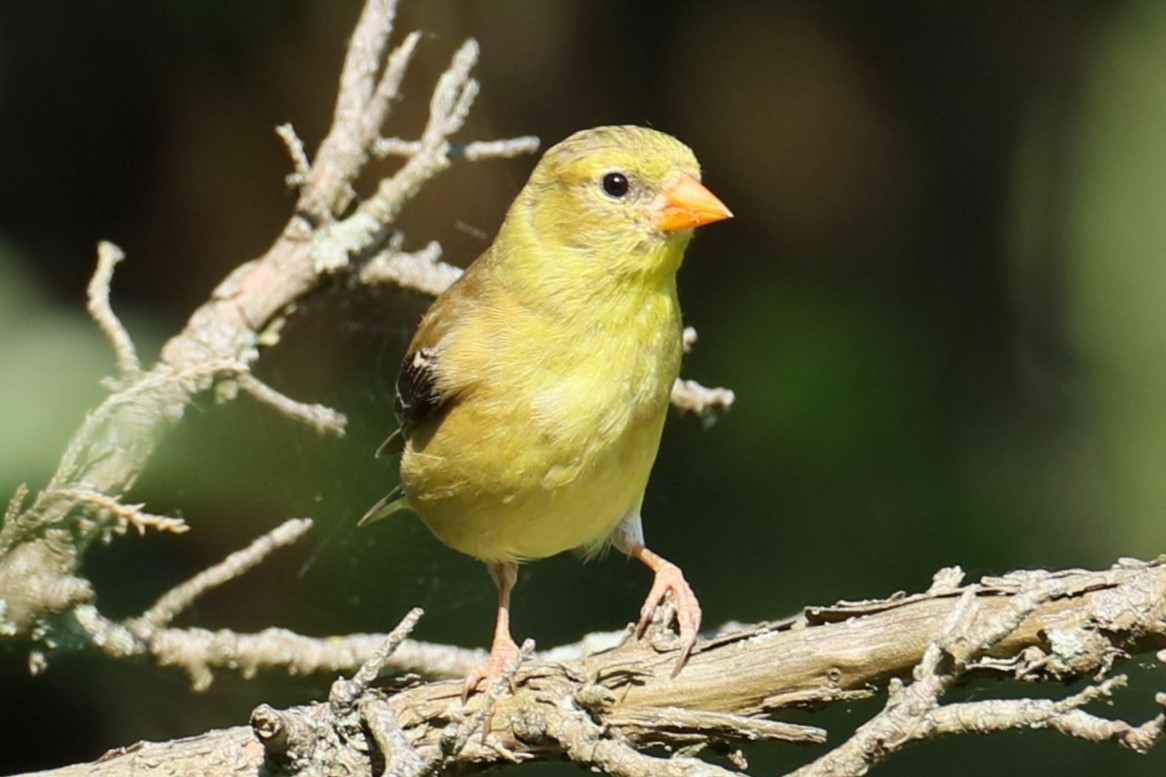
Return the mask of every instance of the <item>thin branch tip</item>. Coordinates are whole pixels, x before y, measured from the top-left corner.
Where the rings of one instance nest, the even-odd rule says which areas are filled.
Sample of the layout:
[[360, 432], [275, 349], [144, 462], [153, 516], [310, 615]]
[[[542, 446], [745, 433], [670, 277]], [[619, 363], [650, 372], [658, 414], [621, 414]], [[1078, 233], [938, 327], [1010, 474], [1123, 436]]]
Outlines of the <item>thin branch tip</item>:
[[391, 53], [377, 85], [375, 97], [381, 113], [373, 118], [377, 126], [368, 128], [374, 138], [388, 119], [390, 105], [400, 96], [400, 86], [415, 53], [421, 38], [419, 30], [408, 33], [401, 43]]
[[102, 240], [98, 245], [98, 257], [97, 266], [88, 286], [87, 293], [87, 307], [92, 317], [110, 341], [114, 350], [119, 371], [123, 379], [134, 377], [142, 371], [132, 339], [122, 323], [113, 311], [110, 301], [111, 282], [116, 265], [125, 258], [124, 252], [114, 243]]
[[260, 402], [273, 408], [284, 416], [308, 425], [320, 434], [329, 434], [339, 437], [344, 437], [347, 424], [347, 417], [338, 411], [318, 403], [306, 403], [290, 398], [257, 378], [248, 371], [242, 371], [235, 376], [238, 386]]
[[384, 639], [381, 645], [360, 667], [351, 680], [339, 679], [333, 684], [329, 697], [330, 704], [336, 709], [350, 709], [371, 687], [390, 659], [407, 637], [415, 628], [424, 613], [422, 608], [414, 606]]
[[[502, 158], [512, 158], [537, 152], [541, 140], [536, 136], [520, 136], [513, 138], [485, 141], [472, 141], [467, 144], [450, 143], [447, 154], [451, 160], [463, 159], [472, 162]], [[422, 140], [410, 141], [397, 138], [378, 138], [373, 147], [373, 151], [376, 156], [383, 158], [391, 156], [410, 157], [420, 153], [423, 149]]]
[[294, 543], [312, 527], [313, 521], [309, 518], [296, 518], [286, 521], [255, 540], [245, 548], [229, 555], [220, 562], [204, 570], [162, 595], [151, 608], [138, 619], [138, 624], [147, 624], [152, 629], [167, 625], [179, 614], [187, 609], [203, 594], [241, 576], [257, 566], [275, 551]]
[[440, 261], [443, 251], [439, 242], [433, 241], [417, 252], [402, 252], [391, 247], [380, 252], [363, 264], [355, 277], [359, 283], [372, 286], [388, 284], [434, 296], [439, 294], [456, 280], [463, 272], [460, 268]]
[[[190, 528], [181, 517], [155, 515], [144, 510], [144, 503], [127, 504], [116, 497], [88, 489], [77, 487], [69, 487], [54, 490], [55, 495], [80, 505], [84, 505], [94, 509], [99, 515], [98, 524], [105, 526], [106, 538], [110, 534], [124, 534], [130, 528], [135, 529], [141, 537], [149, 529], [177, 534], [186, 533]], [[102, 515], [111, 517], [114, 521], [100, 520]]]
[[309, 179], [311, 172], [311, 165], [303, 142], [299, 137], [290, 121], [277, 126], [275, 132], [284, 143], [293, 164], [293, 172], [288, 175], [285, 180], [289, 187], [296, 189], [303, 187]]
[[674, 407], [686, 413], [696, 416], [707, 427], [715, 423], [719, 416], [731, 409], [737, 397], [731, 389], [706, 387], [694, 380], [678, 378], [672, 388], [671, 401]]

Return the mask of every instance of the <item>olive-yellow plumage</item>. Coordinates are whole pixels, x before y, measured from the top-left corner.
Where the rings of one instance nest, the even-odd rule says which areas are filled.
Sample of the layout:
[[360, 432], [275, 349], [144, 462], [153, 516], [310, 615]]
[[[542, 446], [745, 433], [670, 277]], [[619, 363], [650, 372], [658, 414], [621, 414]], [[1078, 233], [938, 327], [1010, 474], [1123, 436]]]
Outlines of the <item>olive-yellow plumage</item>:
[[404, 507], [414, 510], [443, 543], [486, 562], [499, 588], [499, 617], [490, 661], [467, 678], [467, 694], [517, 652], [508, 630], [509, 593], [516, 577], [516, 563], [580, 547], [592, 554], [610, 543], [648, 563], [658, 577], [640, 618], [642, 625], [667, 590], [674, 594], [686, 657], [699, 627], [700, 608], [678, 569], [644, 547], [639, 511], [658, 446], [682, 352], [681, 317], [675, 278], [694, 227], [732, 215], [699, 181], [700, 167], [689, 148], [664, 133], [637, 127], [601, 127], [577, 133], [547, 151], [508, 212], [493, 245], [430, 307], [411, 342], [397, 387], [402, 430], [389, 441], [403, 443], [400, 487], [365, 516], [369, 521]]

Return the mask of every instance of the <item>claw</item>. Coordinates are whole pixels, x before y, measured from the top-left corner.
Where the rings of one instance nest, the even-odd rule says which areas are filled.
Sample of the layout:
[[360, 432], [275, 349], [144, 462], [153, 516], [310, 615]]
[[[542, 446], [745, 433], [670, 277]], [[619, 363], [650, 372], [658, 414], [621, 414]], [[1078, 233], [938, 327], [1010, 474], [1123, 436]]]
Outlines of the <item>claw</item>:
[[655, 613], [667, 594], [671, 593], [680, 640], [680, 656], [672, 674], [674, 678], [686, 663], [696, 642], [702, 617], [700, 605], [692, 589], [685, 579], [680, 568], [670, 562], [659, 559], [658, 563], [654, 564], [655, 578], [652, 586], [640, 612], [640, 617], [636, 627], [636, 638], [641, 638], [645, 632]]
[[[463, 686], [462, 699], [463, 704], [484, 683], [483, 690], [488, 690], [495, 680], [505, 674], [508, 667], [519, 659], [521, 652], [516, 643], [511, 639], [496, 640], [492, 646], [490, 654], [488, 658], [468, 673]], [[511, 691], [515, 692], [513, 676], [511, 681]]]

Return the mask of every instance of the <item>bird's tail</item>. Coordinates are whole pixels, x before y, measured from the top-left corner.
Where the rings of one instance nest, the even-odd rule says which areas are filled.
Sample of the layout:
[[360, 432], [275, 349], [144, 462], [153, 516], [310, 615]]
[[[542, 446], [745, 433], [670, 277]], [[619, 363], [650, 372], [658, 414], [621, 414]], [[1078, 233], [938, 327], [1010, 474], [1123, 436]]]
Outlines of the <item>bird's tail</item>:
[[363, 526], [389, 516], [398, 512], [409, 508], [407, 497], [401, 485], [398, 485], [388, 494], [371, 507], [358, 522], [358, 526]]

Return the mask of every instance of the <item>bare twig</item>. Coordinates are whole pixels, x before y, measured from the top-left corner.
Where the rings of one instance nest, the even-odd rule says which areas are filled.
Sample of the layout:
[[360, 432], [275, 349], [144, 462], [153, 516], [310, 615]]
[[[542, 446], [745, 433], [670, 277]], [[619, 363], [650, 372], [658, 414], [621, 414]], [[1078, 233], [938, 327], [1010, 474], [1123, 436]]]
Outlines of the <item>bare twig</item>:
[[191, 606], [196, 599], [208, 591], [241, 576], [259, 564], [277, 549], [293, 544], [312, 527], [312, 519], [300, 518], [289, 520], [252, 542], [248, 547], [230, 554], [221, 562], [204, 570], [161, 596], [152, 607], [140, 616], [139, 622], [154, 627], [161, 627], [171, 622], [177, 615]]
[[958, 566], [944, 567], [933, 575], [932, 583], [926, 593], [936, 595], [951, 593], [957, 590], [965, 578], [965, 574], [962, 568]]
[[480, 85], [469, 75], [478, 58], [478, 44], [472, 39], [465, 42], [453, 56], [450, 66], [440, 77], [430, 102], [430, 115], [416, 151], [394, 175], [381, 181], [375, 193], [360, 203], [353, 215], [339, 222], [327, 225], [315, 234], [312, 251], [315, 269], [320, 273], [331, 273], [347, 266], [350, 259], [362, 253], [373, 244], [386, 225], [394, 221], [405, 203], [414, 196], [423, 184], [450, 166], [450, 136], [461, 130]]
[[366, 147], [375, 154], [375, 145], [379, 138], [379, 133], [387, 120], [391, 106], [399, 98], [401, 82], [413, 57], [422, 35], [415, 31], [408, 34], [399, 46], [389, 55], [387, 63], [377, 84], [373, 102], [379, 113], [369, 114], [364, 129]]
[[[74, 629], [84, 635], [85, 643], [76, 648], [95, 648], [115, 659], [148, 658], [160, 666], [180, 669], [189, 676], [195, 691], [205, 691], [213, 682], [215, 669], [237, 672], [246, 678], [254, 677], [260, 670], [277, 669], [296, 676], [354, 671], [385, 644], [385, 634], [349, 634], [342, 637], [310, 637], [279, 628], [270, 628], [252, 634], [223, 630], [160, 628], [148, 632], [144, 638], [127, 625], [103, 617], [93, 605], [79, 605], [70, 611]], [[397, 673], [420, 672], [433, 676], [460, 676], [484, 659], [485, 651], [406, 640], [390, 658], [387, 667]], [[62, 643], [58, 650], [71, 647]]]
[[403, 203], [412, 197], [424, 183], [450, 165], [448, 137], [461, 129], [479, 89], [478, 82], [470, 77], [470, 72], [478, 60], [479, 49], [475, 40], [471, 39], [465, 42], [454, 55], [446, 72], [440, 77], [430, 102], [430, 117], [419, 142], [421, 147], [392, 177], [382, 180], [375, 194], [358, 206], [358, 213], [377, 223], [389, 223], [394, 221]]
[[[1036, 699], [998, 699], [950, 704], [940, 707], [922, 721], [918, 738], [929, 738], [953, 734], [986, 734], [1015, 729], [1051, 729], [1063, 734], [1095, 743], [1114, 742], [1142, 754], [1148, 752], [1162, 737], [1166, 716], [1162, 715], [1140, 726], [1098, 717], [1079, 708], [1093, 701], [1110, 697], [1115, 689], [1125, 686], [1128, 678], [1119, 675], [1060, 700]], [[1159, 694], [1159, 704], [1166, 703], [1166, 696]]]
[[190, 529], [182, 518], [155, 515], [144, 511], [144, 504], [126, 504], [117, 499], [104, 494], [79, 488], [60, 489], [61, 496], [77, 503], [87, 504], [114, 517], [117, 521], [109, 528], [116, 533], [124, 533], [131, 525], [142, 536], [149, 527], [161, 531], [182, 534]]
[[308, 425], [321, 434], [344, 435], [347, 422], [345, 415], [333, 409], [318, 403], [303, 403], [286, 396], [260, 380], [249, 372], [240, 372], [235, 379], [240, 387], [259, 401], [272, 407], [287, 417]]
[[338, 122], [357, 129], [363, 147], [378, 133], [387, 115], [386, 99], [375, 99], [378, 80], [378, 74], [382, 72], [382, 62], [397, 11], [397, 0], [368, 0], [358, 21], [349, 45], [349, 54], [343, 67], [335, 113]]
[[[144, 373], [104, 400], [100, 406], [87, 415], [82, 425], [70, 441], [50, 482], [26, 513], [42, 514], [38, 521], [42, 526], [56, 522], [46, 514], [53, 502], [59, 501], [63, 491], [79, 483], [108, 494], [124, 493], [139, 474], [165, 425], [177, 421], [190, 397], [210, 387], [214, 378], [224, 373], [245, 371], [246, 367], [233, 358], [210, 358], [174, 366], [164, 363]], [[51, 516], [60, 519], [67, 513], [66, 509]]]
[[297, 189], [306, 183], [311, 170], [311, 165], [302, 140], [300, 139], [291, 123], [284, 123], [276, 127], [276, 133], [286, 145], [293, 164], [293, 172], [287, 176], [286, 182], [290, 186]]
[[913, 682], [906, 686], [898, 677], [890, 682], [887, 704], [880, 713], [860, 727], [852, 737], [829, 753], [793, 773], [797, 777], [850, 777], [865, 774], [871, 767], [911, 742], [939, 734], [932, 722], [939, 707], [939, 699], [965, 672], [970, 661], [1013, 633], [1038, 607], [1061, 593], [1064, 587], [1060, 581], [1041, 578], [1012, 596], [1006, 605], [989, 613], [984, 610], [980, 596], [982, 587], [974, 585], [963, 589], [955, 606], [946, 617], [944, 627], [929, 644], [913, 673]]
[[367, 692], [405, 639], [413, 630], [423, 614], [422, 608], [413, 608], [387, 636], [380, 647], [363, 664], [351, 680], [340, 679], [334, 682], [328, 699], [334, 708], [342, 707], [351, 708], [358, 698]]
[[406, 253], [390, 249], [380, 252], [361, 267], [358, 278], [361, 283], [372, 285], [392, 284], [432, 295], [439, 294], [461, 275], [462, 269], [440, 261], [442, 250], [439, 243], [432, 241], [424, 248], [414, 253]]
[[[730, 409], [736, 400], [734, 392], [725, 388], [708, 388], [695, 381], [678, 378], [675, 382], [671, 394], [671, 403], [681, 411], [698, 417], [706, 428], [712, 426], [719, 417]], [[683, 328], [682, 343], [684, 353], [690, 353], [698, 340], [698, 333], [692, 326]]]
[[[420, 139], [407, 144], [397, 140], [371, 139], [369, 143], [378, 143], [383, 148], [397, 150], [409, 148], [408, 160], [393, 176], [382, 179], [373, 195], [360, 203], [352, 216], [334, 224], [330, 224], [316, 234], [312, 254], [317, 272], [330, 273], [337, 271], [372, 245], [386, 225], [393, 222], [403, 206], [431, 178], [450, 166], [452, 146], [448, 138], [461, 130], [478, 93], [479, 85], [469, 74], [478, 60], [478, 42], [472, 39], [463, 43], [440, 78], [429, 102], [429, 119]], [[488, 159], [495, 156], [513, 156], [538, 147], [538, 140], [529, 138], [493, 141], [472, 149], [473, 159]], [[402, 73], [415, 44], [407, 41], [398, 51], [402, 54], [399, 63]], [[394, 55], [385, 74], [386, 82], [401, 75], [391, 71], [398, 62]]]
[[26, 484], [20, 484], [15, 490], [7, 505], [3, 518], [4, 525], [6, 525], [13, 521], [17, 516], [24, 501], [28, 494], [28, 488]]
[[[1134, 752], [1144, 755], [1163, 740], [1166, 729], [1166, 712], [1160, 713], [1154, 718], [1138, 726], [1134, 726], [1124, 721], [1101, 718], [1078, 709], [1065, 711], [1049, 717], [1048, 726], [1061, 733], [1093, 743], [1114, 742]], [[1157, 693], [1154, 701], [1166, 711], [1166, 693]]]
[[540, 139], [536, 136], [521, 136], [515, 138], [500, 140], [472, 142], [463, 147], [451, 149], [451, 156], [473, 162], [483, 160], [499, 158], [511, 158], [523, 155], [532, 154], [539, 149]]
[[[397, 0], [367, 0], [352, 35], [340, 78], [332, 125], [319, 149], [306, 186], [302, 189], [298, 209], [311, 214], [318, 223], [328, 223], [336, 214], [346, 211], [355, 194], [353, 184], [364, 166], [370, 146], [380, 132], [380, 122], [386, 115], [387, 107], [381, 108], [373, 99], [377, 77], [396, 12]], [[411, 48], [416, 44], [407, 40], [405, 44]]]
[[735, 401], [735, 395], [732, 390], [724, 388], [708, 388], [695, 381], [678, 378], [673, 387], [670, 400], [674, 406], [683, 411], [698, 416], [707, 426], [716, 421], [718, 414], [728, 410]]
[[103, 241], [98, 244], [98, 263], [88, 287], [88, 311], [109, 339], [115, 351], [118, 366], [122, 379], [130, 378], [138, 374], [141, 369], [133, 342], [128, 332], [114, 313], [110, 303], [110, 287], [115, 266], [125, 258], [124, 252], [111, 242]]
[[615, 648], [628, 637], [629, 630], [624, 629], [611, 631], [595, 632], [586, 635], [578, 641], [540, 651], [536, 656], [536, 660], [555, 663], [562, 663], [580, 660], [585, 657]]
[[[526, 639], [520, 649], [518, 656], [508, 663], [501, 674], [494, 679], [481, 701], [478, 709], [459, 725], [443, 733], [439, 749], [431, 757], [428, 766], [432, 769], [453, 763], [464, 750], [474, 732], [481, 730], [483, 744], [486, 744], [498, 699], [507, 688], [514, 688], [516, 674], [523, 664], [529, 661], [534, 652], [535, 644], [533, 640]], [[509, 756], [515, 761], [520, 760], [508, 749], [503, 746], [502, 752]]]
[[[535, 136], [521, 136], [515, 138], [490, 141], [475, 141], [463, 146], [452, 146], [448, 153], [451, 158], [460, 158], [471, 161], [500, 158], [510, 158], [533, 153], [539, 149], [540, 139]], [[411, 157], [421, 152], [423, 148], [421, 141], [408, 141], [396, 138], [382, 138], [377, 141], [373, 149], [374, 153], [381, 157], [396, 156]]]
[[22, 483], [16, 488], [7, 505], [0, 527], [0, 555], [7, 553], [15, 542], [19, 531], [18, 522], [21, 513], [21, 509], [29, 493], [27, 485]]

